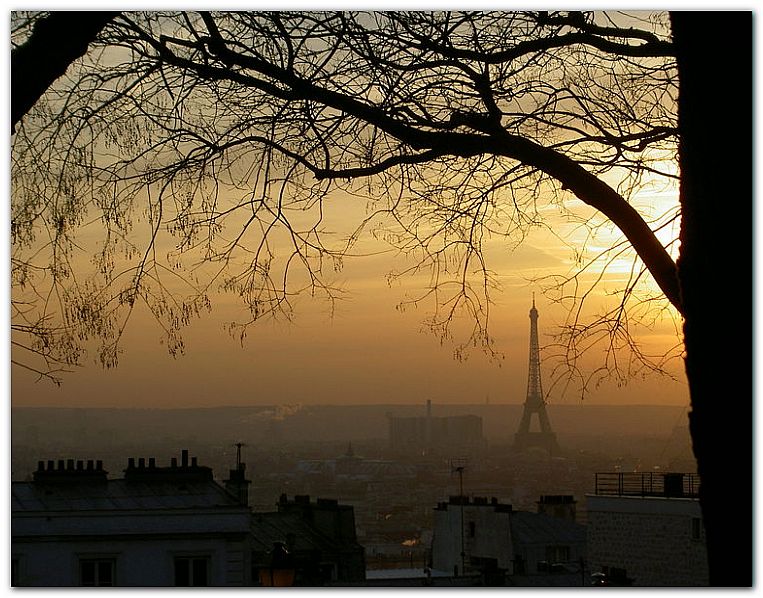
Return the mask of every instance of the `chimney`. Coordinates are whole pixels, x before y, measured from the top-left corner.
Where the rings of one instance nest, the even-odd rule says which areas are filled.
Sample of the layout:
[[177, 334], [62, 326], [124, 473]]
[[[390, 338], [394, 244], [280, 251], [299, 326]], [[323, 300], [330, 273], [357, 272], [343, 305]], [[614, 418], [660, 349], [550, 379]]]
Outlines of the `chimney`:
[[249, 505], [248, 491], [251, 481], [245, 478], [245, 463], [239, 461], [236, 468], [229, 470], [229, 476], [227, 480], [224, 480], [224, 485], [227, 491], [236, 497], [241, 505]]
[[181, 464], [183, 468], [188, 467], [188, 459], [189, 453], [187, 449], [183, 449], [181, 453]]
[[56, 462], [52, 460], [44, 461], [38, 461], [37, 469], [33, 473], [32, 479], [35, 483], [50, 484], [87, 484], [107, 482], [107, 472], [102, 470], [99, 466], [99, 471], [94, 471], [92, 467], [92, 460], [87, 461], [87, 469], [85, 460], [77, 459], [61, 459]]

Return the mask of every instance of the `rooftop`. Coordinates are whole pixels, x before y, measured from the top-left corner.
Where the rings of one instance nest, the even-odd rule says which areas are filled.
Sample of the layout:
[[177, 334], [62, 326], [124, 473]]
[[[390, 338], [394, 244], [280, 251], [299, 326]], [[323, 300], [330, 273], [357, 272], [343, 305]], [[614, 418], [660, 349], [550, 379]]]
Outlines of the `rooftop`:
[[210, 468], [197, 465], [195, 456], [189, 463], [188, 452], [184, 450], [182, 454], [182, 462], [179, 466], [176, 458], [172, 458], [170, 467], [158, 467], [152, 457], [147, 462], [141, 458], [136, 466], [135, 459], [130, 459], [123, 478], [109, 479], [100, 462], [66, 460], [39, 462], [32, 481], [12, 482], [11, 503], [13, 513], [29, 513], [45, 511], [114, 511], [204, 508], [219, 507], [240, 507], [238, 499], [213, 480]]

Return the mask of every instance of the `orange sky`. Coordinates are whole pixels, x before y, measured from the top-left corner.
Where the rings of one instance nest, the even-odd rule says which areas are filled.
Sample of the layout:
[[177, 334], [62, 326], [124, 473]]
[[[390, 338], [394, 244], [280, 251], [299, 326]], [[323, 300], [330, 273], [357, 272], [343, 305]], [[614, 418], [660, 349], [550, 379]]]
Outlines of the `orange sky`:
[[[485, 254], [501, 288], [492, 296], [491, 331], [502, 360], [492, 361], [475, 348], [464, 362], [453, 359], [453, 343], [421, 330], [435, 307], [431, 302], [403, 312], [395, 308], [402, 300], [426, 287], [426, 279], [408, 277], [389, 287], [384, 275], [405, 265], [389, 253], [345, 260], [342, 271], [329, 275], [348, 292], [348, 299], [339, 303], [332, 318], [324, 301], [298, 298], [293, 323], [261, 321], [251, 331], [243, 347], [223, 330], [226, 322], [247, 317], [236, 296], [213, 296], [213, 313], [205, 315], [184, 332], [186, 355], [173, 360], [160, 341], [161, 333], [143, 310], [135, 312], [123, 340], [119, 367], [105, 371], [88, 357], [77, 371], [66, 376], [60, 388], [16, 367], [10, 371], [12, 405], [22, 406], [172, 407], [293, 403], [312, 404], [345, 403], [424, 403], [428, 398], [437, 403], [520, 403], [525, 399], [529, 336], [529, 307], [536, 291], [541, 346], [552, 342], [552, 335], [567, 313], [541, 295], [539, 286], [529, 281], [540, 276], [570, 274], [573, 254], [560, 240], [580, 249], [585, 232], [560, 216], [558, 207], [541, 207], [541, 216], [553, 227], [556, 236], [536, 230], [514, 251], [505, 239], [492, 239], [487, 245]], [[592, 391], [585, 400], [598, 403], [687, 405], [688, 394], [680, 358], [669, 364], [677, 382], [662, 378], [634, 379], [625, 387], [608, 384]], [[599, 312], [614, 301], [610, 293], [621, 289], [631, 266], [632, 254], [616, 261], [588, 300], [588, 313]], [[680, 341], [675, 333], [676, 321], [667, 313], [649, 329], [639, 329], [639, 338], [650, 353], [660, 354]], [[656, 186], [641, 193], [636, 200], [643, 214], [651, 217], [675, 206], [677, 191]], [[335, 196], [331, 226], [338, 231], [350, 231], [362, 214], [362, 208]], [[586, 242], [586, 258], [619, 240], [619, 233], [605, 226]], [[550, 391], [549, 402], [579, 402], [578, 393]], [[373, 253], [387, 248], [365, 237], [357, 249]], [[565, 206], [588, 218], [592, 214], [574, 199]], [[454, 342], [465, 339], [459, 332], [470, 324], [465, 320], [454, 324]], [[543, 363], [544, 388], [551, 389], [550, 365]], [[659, 234], [664, 243], [675, 236], [676, 227]], [[601, 353], [591, 350], [589, 364], [600, 365]], [[596, 268], [583, 279], [597, 275]]]
[[[296, 301], [294, 322], [261, 321], [251, 330], [243, 347], [225, 332], [223, 323], [246, 317], [236, 296], [213, 296], [213, 311], [195, 322], [185, 331], [186, 355], [173, 360], [161, 343], [161, 333], [142, 310], [135, 313], [128, 327], [118, 368], [106, 371], [87, 358], [84, 367], [65, 377], [62, 387], [35, 381], [35, 376], [17, 368], [12, 371], [12, 404], [18, 406], [176, 407], [270, 404], [401, 403], [485, 403], [521, 403], [526, 393], [529, 333], [529, 311], [533, 293], [540, 289], [528, 280], [549, 273], [566, 274], [570, 267], [571, 251], [550, 235], [538, 230], [511, 252], [505, 240], [490, 241], [487, 252], [490, 266], [496, 271], [501, 288], [491, 312], [491, 329], [502, 360], [492, 361], [478, 349], [472, 350], [464, 363], [453, 359], [453, 343], [424, 330], [423, 322], [432, 313], [433, 303], [400, 312], [395, 306], [426, 284], [423, 278], [406, 278], [389, 287], [384, 276], [402, 263], [388, 254], [348, 259], [333, 279], [348, 292], [348, 299], [339, 303], [332, 318], [325, 301], [303, 297]], [[677, 358], [671, 366], [679, 381], [660, 378], [634, 380], [622, 388], [610, 383], [590, 393], [585, 400], [595, 403], [687, 405], [688, 393], [682, 374], [682, 363]], [[550, 343], [555, 328], [566, 316], [562, 307], [550, 303], [538, 292], [540, 346]], [[678, 342], [670, 319], [658, 323], [640, 337], [647, 347], [657, 352]], [[622, 286], [622, 276], [617, 263], [588, 302], [595, 311], [611, 301], [604, 294]], [[641, 202], [659, 209], [676, 200], [669, 194], [644, 194]], [[563, 395], [555, 388], [548, 398], [553, 403], [577, 403], [580, 399], [576, 391]], [[611, 243], [617, 231], [603, 230], [588, 246]], [[561, 221], [554, 227], [562, 238], [574, 240], [575, 229]], [[545, 365], [543, 387], [551, 389], [550, 368]], [[363, 240], [360, 249], [381, 248], [370, 239]], [[469, 321], [456, 322], [454, 342], [460, 340], [458, 329]], [[547, 218], [555, 219], [553, 208]]]

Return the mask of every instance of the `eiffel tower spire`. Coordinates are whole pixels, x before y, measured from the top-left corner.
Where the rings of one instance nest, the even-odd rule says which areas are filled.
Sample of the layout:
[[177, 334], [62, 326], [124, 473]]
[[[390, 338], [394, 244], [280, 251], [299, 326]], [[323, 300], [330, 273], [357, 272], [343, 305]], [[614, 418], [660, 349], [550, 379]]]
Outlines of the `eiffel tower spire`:
[[[538, 314], [535, 304], [535, 298], [533, 293], [533, 304], [529, 313], [530, 321], [530, 347], [527, 395], [519, 428], [515, 436], [515, 449], [522, 450], [531, 447], [540, 447], [545, 449], [551, 454], [556, 454], [559, 450], [555, 435], [551, 428], [545, 406], [545, 401], [543, 396], [540, 366], [540, 356], [537, 326]], [[533, 415], [537, 416], [540, 430], [535, 432], [530, 431], [531, 420]]]

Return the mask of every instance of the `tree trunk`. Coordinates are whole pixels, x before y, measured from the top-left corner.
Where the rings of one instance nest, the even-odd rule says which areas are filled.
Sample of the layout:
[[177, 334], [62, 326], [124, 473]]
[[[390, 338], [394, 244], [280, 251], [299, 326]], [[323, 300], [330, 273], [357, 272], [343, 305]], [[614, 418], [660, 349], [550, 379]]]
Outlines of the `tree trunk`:
[[700, 497], [707, 542], [710, 584], [714, 586], [752, 586], [752, 569], [752, 241], [752, 13], [740, 11], [716, 12], [680, 12], [670, 14], [676, 47], [679, 78], [679, 110], [682, 224], [681, 229], [681, 253], [678, 265], [684, 313], [685, 363], [691, 398], [690, 429], [701, 482]]
[[64, 74], [72, 62], [85, 54], [89, 45], [99, 33], [118, 13], [101, 11], [55, 11], [37, 22], [29, 39], [22, 45], [12, 51], [11, 62], [11, 130], [14, 131], [17, 124], [54, 81]]

